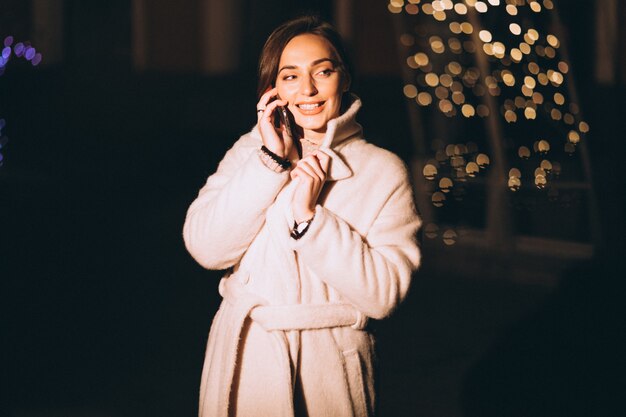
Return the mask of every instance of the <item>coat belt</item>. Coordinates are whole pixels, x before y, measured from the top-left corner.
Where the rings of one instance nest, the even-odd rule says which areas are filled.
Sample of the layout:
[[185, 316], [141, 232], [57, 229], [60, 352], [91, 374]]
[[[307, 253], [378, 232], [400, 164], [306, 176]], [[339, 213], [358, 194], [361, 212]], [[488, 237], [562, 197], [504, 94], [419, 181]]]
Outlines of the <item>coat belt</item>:
[[233, 277], [221, 279], [219, 289], [222, 296], [229, 304], [237, 305], [240, 301], [250, 306], [249, 317], [260, 325], [267, 331], [307, 330], [340, 327], [351, 327], [358, 330], [364, 329], [367, 323], [367, 317], [351, 305], [346, 303], [299, 304], [291, 305], [268, 305], [267, 301], [247, 291], [243, 284]]

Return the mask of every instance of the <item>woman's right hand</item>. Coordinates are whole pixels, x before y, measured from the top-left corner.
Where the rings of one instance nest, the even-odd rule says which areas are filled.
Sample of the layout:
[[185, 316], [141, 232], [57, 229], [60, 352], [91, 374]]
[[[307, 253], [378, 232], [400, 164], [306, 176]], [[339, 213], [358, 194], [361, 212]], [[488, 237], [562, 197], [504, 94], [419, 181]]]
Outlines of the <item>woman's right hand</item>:
[[282, 122], [279, 129], [275, 128], [275, 111], [277, 106], [286, 106], [289, 101], [277, 99], [277, 88], [272, 88], [264, 93], [257, 104], [257, 112], [259, 128], [263, 143], [270, 151], [282, 158], [287, 158], [293, 145], [293, 140]]

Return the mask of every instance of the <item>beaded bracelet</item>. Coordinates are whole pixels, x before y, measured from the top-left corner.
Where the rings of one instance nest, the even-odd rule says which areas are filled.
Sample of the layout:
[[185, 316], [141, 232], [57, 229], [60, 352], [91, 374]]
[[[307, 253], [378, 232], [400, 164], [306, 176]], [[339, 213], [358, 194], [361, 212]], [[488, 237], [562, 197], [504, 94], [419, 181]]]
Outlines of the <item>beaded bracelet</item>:
[[279, 165], [285, 170], [289, 169], [291, 167], [291, 163], [288, 159], [280, 157], [271, 151], [264, 145], [261, 147], [261, 151], [265, 154], [268, 155], [271, 159]]

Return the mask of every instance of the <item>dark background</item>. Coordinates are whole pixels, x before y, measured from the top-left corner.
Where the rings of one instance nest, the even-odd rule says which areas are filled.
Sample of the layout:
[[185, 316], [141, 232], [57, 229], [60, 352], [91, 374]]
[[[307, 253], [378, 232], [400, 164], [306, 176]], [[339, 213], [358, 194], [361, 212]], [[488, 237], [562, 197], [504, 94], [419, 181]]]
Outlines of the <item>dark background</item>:
[[[192, 13], [167, 2], [154, 1], [154, 21], [165, 22], [159, 36], [179, 30], [190, 36], [188, 44], [176, 44], [169, 61], [160, 62], [158, 50], [143, 72], [133, 69], [131, 2], [118, 0], [103, 2], [66, 0], [63, 5], [63, 51], [59, 62], [34, 68], [23, 62], [10, 62], [0, 81], [0, 116], [8, 121], [3, 133], [10, 137], [0, 175], [0, 315], [1, 330], [0, 416], [185, 416], [197, 414], [197, 397], [204, 347], [211, 320], [220, 300], [216, 289], [220, 272], [202, 270], [187, 254], [181, 236], [186, 209], [230, 145], [255, 123], [256, 59], [266, 36], [282, 21], [308, 9], [332, 19], [335, 2], [243, 1], [239, 68], [221, 75], [198, 71], [193, 27], [167, 26], [169, 10], [179, 10], [178, 22], [194, 18]], [[614, 416], [623, 381], [623, 287], [618, 267], [623, 256], [624, 78], [611, 85], [599, 85], [593, 77], [594, 25], [592, 1], [559, 2], [564, 23], [570, 28], [571, 56], [581, 103], [594, 132], [589, 144], [605, 240], [594, 258], [564, 268], [560, 278], [542, 286], [533, 279], [514, 281], [481, 276], [473, 271], [442, 272], [431, 259], [446, 257], [445, 248], [428, 248], [407, 303], [390, 320], [376, 325], [380, 362], [380, 416]], [[384, 1], [360, 1], [354, 12], [355, 37], [350, 41], [356, 69], [355, 89], [365, 104], [359, 118], [370, 141], [395, 151], [408, 161], [414, 156], [392, 26]], [[14, 34], [16, 41], [29, 39], [33, 29], [30, 1], [0, 1], [0, 38]]]

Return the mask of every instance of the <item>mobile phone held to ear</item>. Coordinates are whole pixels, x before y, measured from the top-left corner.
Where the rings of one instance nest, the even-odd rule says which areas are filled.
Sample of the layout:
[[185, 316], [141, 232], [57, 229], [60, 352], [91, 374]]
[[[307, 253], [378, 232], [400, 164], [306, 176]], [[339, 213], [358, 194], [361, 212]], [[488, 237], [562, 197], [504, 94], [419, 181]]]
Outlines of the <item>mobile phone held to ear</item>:
[[285, 127], [289, 135], [293, 138], [293, 132], [291, 122], [287, 108], [282, 106], [277, 106], [275, 113], [278, 117], [275, 117], [276, 125], [277, 129], [279, 127], [281, 122]]
[[277, 106], [275, 110], [275, 115], [274, 119], [276, 128], [280, 128], [280, 123], [282, 122], [288, 134], [291, 138], [300, 158], [302, 157], [302, 152], [300, 143], [297, 139], [296, 131], [294, 129], [294, 122], [290, 113], [286, 106]]

